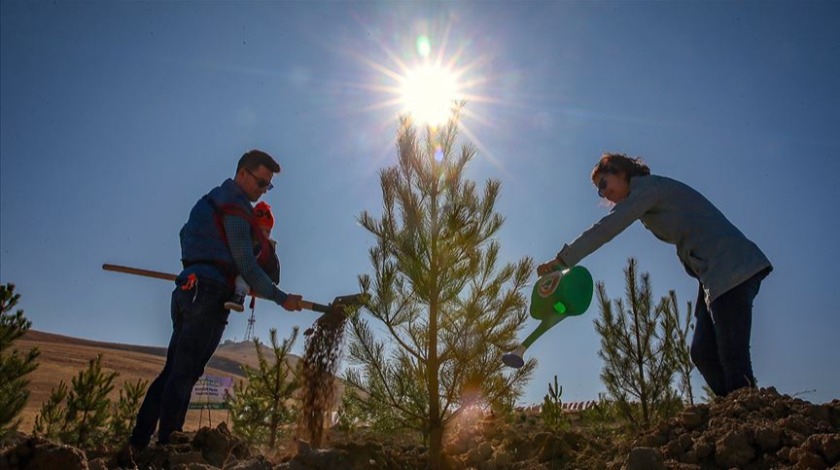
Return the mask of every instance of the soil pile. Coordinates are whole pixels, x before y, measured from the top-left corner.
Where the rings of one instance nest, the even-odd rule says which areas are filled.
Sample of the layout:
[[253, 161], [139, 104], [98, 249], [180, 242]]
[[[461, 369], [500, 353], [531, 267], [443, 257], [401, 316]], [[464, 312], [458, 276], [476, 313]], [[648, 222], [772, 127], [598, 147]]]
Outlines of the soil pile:
[[663, 458], [662, 468], [696, 469], [719, 468], [736, 468], [752, 470], [791, 468], [796, 469], [817, 469], [836, 468], [840, 463], [840, 400], [836, 399], [829, 403], [819, 405], [780, 394], [773, 387], [764, 389], [742, 389], [723, 399], [716, 399], [710, 403], [687, 408], [678, 416], [659, 425], [636, 440], [634, 446], [652, 449]]
[[[747, 470], [780, 469], [817, 469], [840, 468], [840, 399], [819, 405], [780, 394], [773, 388], [742, 390], [709, 403], [688, 407], [677, 416], [633, 438], [621, 438], [614, 427], [604, 429], [576, 421], [571, 431], [555, 432], [546, 430], [539, 416], [516, 415], [513, 419], [486, 416], [462, 423], [448, 436], [445, 448], [448, 467], [453, 470], [512, 470], [563, 469], [653, 470], [662, 469], [697, 470], [735, 468]], [[400, 432], [385, 436], [360, 428], [348, 434], [333, 432], [328, 448], [320, 449], [301, 441], [276, 455], [259, 455], [230, 433], [223, 423], [214, 429], [204, 428], [195, 433], [175, 433], [171, 445], [150, 447], [137, 455], [98, 455], [51, 443], [34, 437], [20, 436], [0, 450], [0, 470], [45, 468], [98, 469], [130, 468], [184, 470], [191, 469], [288, 470], [427, 469], [428, 448]], [[334, 364], [326, 360], [320, 367]]]

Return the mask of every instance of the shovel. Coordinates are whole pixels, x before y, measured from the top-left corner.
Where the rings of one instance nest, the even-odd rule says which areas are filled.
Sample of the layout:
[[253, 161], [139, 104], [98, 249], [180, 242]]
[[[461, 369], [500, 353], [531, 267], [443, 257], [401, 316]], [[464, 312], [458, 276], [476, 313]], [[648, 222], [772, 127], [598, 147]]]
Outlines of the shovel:
[[[352, 314], [360, 307], [366, 304], [368, 298], [367, 294], [361, 293], [336, 297], [333, 301], [326, 305], [306, 300], [301, 300], [300, 304], [302, 308], [324, 314], [318, 320], [318, 322], [327, 325], [335, 324], [345, 316]], [[172, 281], [177, 280], [177, 275], [169, 273], [106, 263], [102, 265], [102, 269], [107, 271], [118, 272], [146, 277]]]

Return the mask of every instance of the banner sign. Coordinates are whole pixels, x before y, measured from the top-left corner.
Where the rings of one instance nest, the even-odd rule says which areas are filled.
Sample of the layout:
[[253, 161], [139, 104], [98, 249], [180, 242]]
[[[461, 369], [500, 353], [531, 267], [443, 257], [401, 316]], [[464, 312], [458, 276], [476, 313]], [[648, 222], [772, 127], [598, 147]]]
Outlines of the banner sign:
[[233, 394], [233, 378], [203, 375], [198, 380], [192, 390], [189, 409], [227, 409], [227, 402]]

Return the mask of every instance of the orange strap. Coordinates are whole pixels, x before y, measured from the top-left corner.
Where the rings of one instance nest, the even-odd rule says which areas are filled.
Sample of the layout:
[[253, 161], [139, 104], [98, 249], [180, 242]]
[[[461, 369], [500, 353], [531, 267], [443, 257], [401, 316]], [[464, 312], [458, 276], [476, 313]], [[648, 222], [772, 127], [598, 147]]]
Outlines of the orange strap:
[[197, 278], [195, 273], [190, 273], [187, 278], [187, 282], [185, 283], [181, 286], [181, 290], [188, 291], [188, 290], [192, 290], [196, 286], [197, 282]]

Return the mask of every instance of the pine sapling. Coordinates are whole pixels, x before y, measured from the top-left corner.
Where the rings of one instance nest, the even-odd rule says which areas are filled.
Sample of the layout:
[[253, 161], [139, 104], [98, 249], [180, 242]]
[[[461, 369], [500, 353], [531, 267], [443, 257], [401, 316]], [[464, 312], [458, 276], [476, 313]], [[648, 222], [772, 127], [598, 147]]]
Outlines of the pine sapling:
[[133, 382], [125, 381], [119, 392], [119, 398], [117, 402], [112, 405], [112, 412], [109, 420], [108, 427], [111, 442], [115, 444], [119, 444], [126, 441], [132, 429], [136, 417], [147, 389], [148, 380], [138, 379]]
[[64, 442], [84, 448], [88, 448], [100, 442], [106, 431], [106, 427], [109, 415], [110, 402], [108, 395], [113, 389], [113, 379], [119, 375], [115, 372], [103, 372], [101, 365], [101, 355], [97, 355], [95, 359], [90, 360], [88, 368], [79, 372], [77, 376], [72, 379], [72, 385], [67, 398], [67, 406], [66, 425], [62, 438]]
[[568, 429], [570, 423], [567, 417], [563, 411], [561, 396], [562, 396], [562, 387], [558, 385], [558, 380], [555, 374], [553, 387], [550, 381], [548, 385], [549, 389], [548, 393], [544, 397], [541, 414], [544, 424], [550, 429], [554, 431], [560, 431]]
[[68, 394], [68, 388], [65, 382], [61, 381], [56, 388], [52, 389], [50, 396], [47, 401], [43, 402], [39, 412], [36, 416], [33, 430], [33, 434], [51, 440], [60, 440], [61, 436], [65, 429], [67, 408], [65, 401]]
[[17, 310], [15, 314], [9, 314], [19, 301], [20, 295], [14, 293], [15, 285], [10, 284], [0, 285], [0, 440], [17, 429], [20, 423], [18, 416], [28, 400], [29, 396], [27, 375], [33, 371], [37, 366], [36, 360], [39, 354], [37, 348], [30, 349], [28, 353], [22, 354], [17, 350], [8, 351], [13, 341], [19, 338], [29, 330], [32, 323], [25, 318], [23, 310]]

